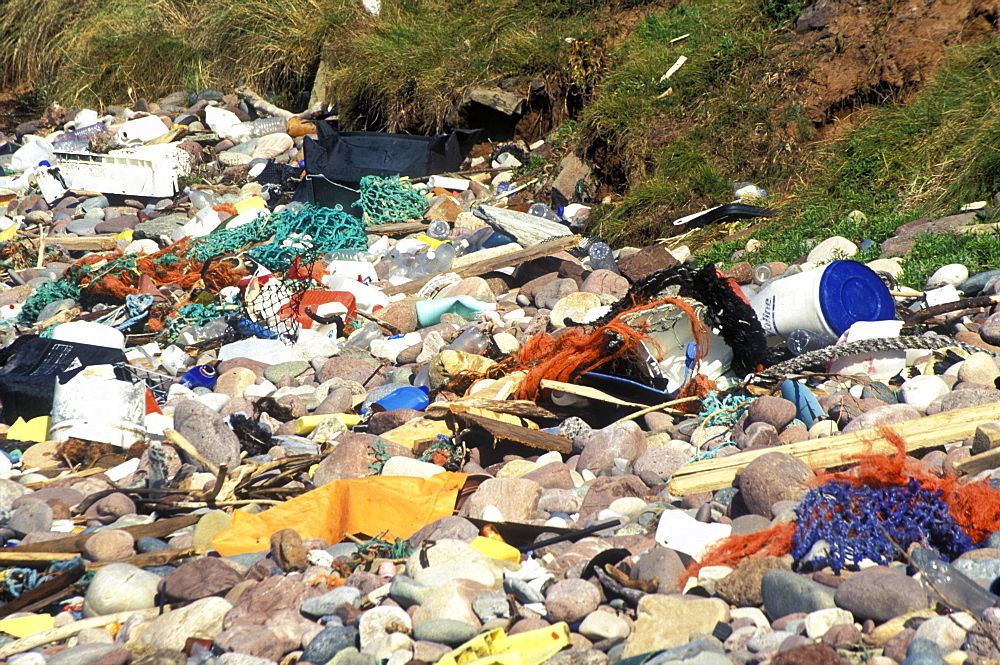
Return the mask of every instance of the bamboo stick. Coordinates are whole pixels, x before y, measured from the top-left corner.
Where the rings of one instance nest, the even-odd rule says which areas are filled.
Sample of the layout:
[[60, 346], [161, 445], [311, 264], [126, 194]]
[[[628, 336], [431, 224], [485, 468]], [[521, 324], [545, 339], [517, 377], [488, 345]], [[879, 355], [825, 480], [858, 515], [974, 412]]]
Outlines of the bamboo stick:
[[[822, 469], [848, 464], [855, 455], [873, 453], [891, 455], [896, 448], [884, 440], [878, 429], [872, 428], [846, 434], [811, 440], [783, 446], [742, 452], [726, 457], [695, 462], [680, 467], [668, 485], [669, 491], [676, 496], [715, 490], [733, 485], [740, 471], [755, 458], [770, 452], [782, 452], [801, 459], [813, 468]], [[890, 429], [900, 435], [906, 442], [907, 451], [922, 450], [970, 438], [980, 424], [1000, 419], [1000, 402], [945, 412], [892, 425]]]

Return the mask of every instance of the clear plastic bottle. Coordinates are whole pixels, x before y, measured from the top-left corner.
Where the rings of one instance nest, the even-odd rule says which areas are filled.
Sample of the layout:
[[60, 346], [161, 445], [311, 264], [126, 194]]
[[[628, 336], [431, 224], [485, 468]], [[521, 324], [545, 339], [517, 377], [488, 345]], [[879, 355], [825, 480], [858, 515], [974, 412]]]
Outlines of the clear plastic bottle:
[[529, 207], [528, 214], [546, 219], [552, 221], [565, 224], [565, 221], [554, 211], [548, 206], [542, 203], [536, 202]]
[[786, 341], [788, 349], [796, 356], [832, 345], [834, 341], [822, 335], [806, 329], [796, 329], [789, 333]]
[[232, 140], [241, 142], [254, 138], [258, 138], [266, 135], [286, 132], [288, 127], [287, 119], [283, 117], [268, 117], [246, 122], [242, 122], [234, 125], [225, 131], [225, 135]]
[[462, 351], [478, 355], [483, 354], [489, 347], [489, 338], [480, 330], [478, 326], [470, 325], [463, 330], [445, 349], [449, 350]]
[[355, 346], [367, 349], [373, 341], [384, 338], [377, 323], [370, 321], [350, 335], [346, 343], [347, 346]]
[[189, 188], [185, 190], [193, 207], [199, 210], [209, 207], [215, 204], [216, 200], [213, 193]]
[[773, 271], [770, 265], [766, 264], [759, 264], [752, 269], [753, 280], [755, 284], [760, 285], [773, 277]]
[[587, 249], [591, 262], [592, 270], [605, 269], [613, 272], [618, 273], [618, 268], [611, 249], [607, 244], [602, 241], [596, 241], [590, 243]]
[[407, 276], [414, 279], [432, 276], [450, 270], [456, 256], [456, 249], [449, 243], [441, 243], [437, 248], [431, 249], [424, 253], [416, 255], [413, 262], [410, 266]]
[[444, 240], [449, 237], [451, 230], [450, 226], [443, 218], [434, 218], [429, 224], [426, 233], [428, 236], [436, 240]]

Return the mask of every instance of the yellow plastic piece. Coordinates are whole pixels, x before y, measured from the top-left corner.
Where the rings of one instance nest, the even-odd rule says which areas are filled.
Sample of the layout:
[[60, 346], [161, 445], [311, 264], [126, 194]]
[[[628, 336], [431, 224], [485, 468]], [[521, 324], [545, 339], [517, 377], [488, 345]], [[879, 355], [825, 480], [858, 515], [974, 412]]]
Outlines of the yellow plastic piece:
[[537, 665], [545, 661], [570, 644], [569, 627], [564, 621], [551, 626], [509, 636], [501, 628], [477, 636], [444, 656], [438, 661], [436, 665]]
[[295, 434], [301, 436], [309, 434], [323, 421], [329, 418], [335, 417], [342, 421], [346, 427], [350, 428], [358, 425], [361, 421], [361, 416], [354, 414], [324, 414], [322, 415], [313, 415], [300, 417], [295, 422]]
[[47, 436], [50, 424], [50, 416], [39, 416], [26, 422], [19, 416], [8, 431], [7, 438], [20, 441], [43, 442], [47, 440]]
[[134, 231], [131, 229], [127, 229], [112, 237], [115, 239], [121, 239], [126, 240], [130, 242], [133, 240], [133, 235]]
[[516, 564], [520, 563], [521, 555], [520, 551], [504, 542], [490, 538], [478, 536], [469, 544], [474, 548], [485, 556], [496, 559], [508, 561]]
[[8, 242], [12, 240], [16, 235], [18, 230], [18, 226], [16, 223], [11, 225], [6, 229], [0, 232], [0, 242]]
[[235, 203], [234, 206], [238, 213], [242, 213], [254, 209], [268, 209], [262, 197], [254, 195], [247, 199]]
[[44, 631], [54, 628], [54, 617], [48, 614], [35, 614], [33, 615], [12, 618], [8, 618], [0, 620], [0, 632], [6, 633], [16, 638], [23, 638]]
[[436, 249], [440, 245], [448, 241], [442, 240], [435, 239], [431, 237], [424, 233], [421, 233], [416, 239], [420, 241], [428, 244], [431, 249]]

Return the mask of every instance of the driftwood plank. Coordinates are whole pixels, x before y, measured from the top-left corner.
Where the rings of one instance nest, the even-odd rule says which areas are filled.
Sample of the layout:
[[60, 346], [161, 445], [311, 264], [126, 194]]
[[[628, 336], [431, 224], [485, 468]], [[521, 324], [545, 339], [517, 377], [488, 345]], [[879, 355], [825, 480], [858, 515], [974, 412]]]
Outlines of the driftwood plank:
[[[578, 245], [580, 240], [580, 236], [573, 235], [562, 237], [521, 250], [475, 262], [450, 271], [455, 273], [464, 278], [477, 276], [546, 256], [551, 255]], [[390, 286], [382, 291], [389, 296], [399, 294], [412, 294], [417, 292], [428, 282], [437, 275], [422, 278], [397, 286]]]
[[564, 454], [572, 454], [572, 443], [568, 438], [553, 434], [479, 416], [468, 413], [455, 414], [460, 420], [480, 426], [498, 438], [518, 442], [529, 446], [546, 450], [554, 450]]
[[[896, 448], [884, 439], [878, 429], [868, 429], [846, 434], [811, 440], [783, 446], [743, 452], [721, 458], [694, 462], [678, 468], [668, 485], [669, 491], [676, 496], [721, 489], [732, 485], [741, 470], [754, 459], [769, 452], [782, 452], [797, 457], [815, 469], [825, 469], [850, 463], [852, 457], [867, 453], [893, 454]], [[905, 440], [907, 451], [923, 450], [970, 438], [980, 424], [1000, 419], [1000, 402], [950, 411], [895, 424], [889, 428]]]

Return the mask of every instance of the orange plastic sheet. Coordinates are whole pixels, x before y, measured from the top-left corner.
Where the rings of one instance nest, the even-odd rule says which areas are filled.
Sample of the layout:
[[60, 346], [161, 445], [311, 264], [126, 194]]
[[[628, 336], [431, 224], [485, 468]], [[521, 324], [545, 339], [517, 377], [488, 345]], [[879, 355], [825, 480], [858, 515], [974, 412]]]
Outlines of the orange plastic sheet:
[[458, 493], [465, 483], [468, 474], [445, 472], [428, 478], [375, 476], [358, 479], [334, 481], [257, 514], [235, 510], [231, 526], [213, 537], [213, 546], [222, 556], [261, 551], [270, 547], [270, 536], [280, 530], [290, 528], [296, 530], [303, 539], [322, 538], [332, 544], [342, 541], [345, 534], [365, 534], [373, 537], [387, 530], [390, 537], [407, 538], [425, 525], [453, 514]]

